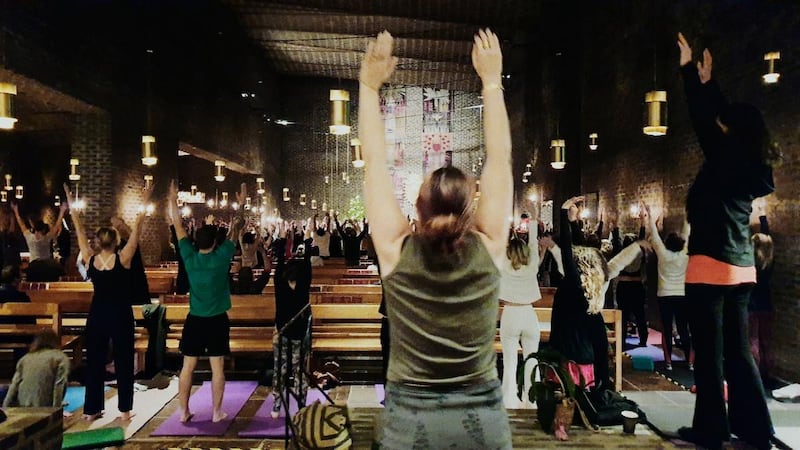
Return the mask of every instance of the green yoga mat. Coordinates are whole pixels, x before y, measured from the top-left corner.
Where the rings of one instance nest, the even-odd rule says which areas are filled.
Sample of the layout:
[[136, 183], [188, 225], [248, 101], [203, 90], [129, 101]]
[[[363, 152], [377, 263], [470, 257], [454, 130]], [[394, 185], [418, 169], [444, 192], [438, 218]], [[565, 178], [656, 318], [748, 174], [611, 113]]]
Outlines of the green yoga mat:
[[62, 445], [62, 450], [71, 449], [75, 450], [80, 449], [91, 449], [109, 446], [123, 445], [125, 440], [124, 430], [120, 427], [102, 428], [97, 429], [71, 433], [64, 433]]

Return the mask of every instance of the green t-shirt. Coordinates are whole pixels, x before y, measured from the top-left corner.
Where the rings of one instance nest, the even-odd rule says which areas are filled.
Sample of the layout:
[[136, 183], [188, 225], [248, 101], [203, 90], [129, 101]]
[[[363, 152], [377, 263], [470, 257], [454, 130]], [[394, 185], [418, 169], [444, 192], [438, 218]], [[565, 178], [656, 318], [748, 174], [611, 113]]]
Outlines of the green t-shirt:
[[202, 317], [210, 317], [224, 313], [231, 308], [229, 281], [229, 268], [235, 249], [234, 243], [228, 239], [210, 253], [202, 254], [195, 250], [187, 238], [183, 238], [179, 242], [180, 253], [184, 263], [190, 284], [190, 314]]

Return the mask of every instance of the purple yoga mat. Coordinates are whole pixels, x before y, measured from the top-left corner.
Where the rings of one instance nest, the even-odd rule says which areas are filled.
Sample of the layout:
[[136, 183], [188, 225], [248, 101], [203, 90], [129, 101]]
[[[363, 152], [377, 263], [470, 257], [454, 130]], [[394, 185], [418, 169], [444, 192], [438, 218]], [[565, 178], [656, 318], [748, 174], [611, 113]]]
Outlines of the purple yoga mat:
[[212, 395], [210, 382], [206, 382], [189, 398], [189, 406], [194, 415], [190, 421], [185, 423], [180, 422], [181, 410], [177, 411], [158, 427], [150, 436], [223, 436], [226, 431], [244, 405], [259, 384], [254, 381], [232, 381], [225, 384], [222, 408], [228, 415], [226, 419], [216, 423], [212, 422]]
[[385, 398], [385, 386], [382, 384], [376, 384], [375, 386], [377, 401], [382, 404]]
[[[282, 407], [280, 415], [277, 419], [273, 419], [270, 414], [274, 403], [273, 397], [270, 393], [267, 398], [262, 404], [247, 427], [242, 431], [238, 433], [238, 437], [275, 438], [282, 438], [286, 437], [285, 418], [285, 412]], [[307, 393], [306, 403], [310, 404], [319, 399], [323, 403], [327, 402], [323, 394], [317, 389], [310, 389]], [[297, 404], [293, 396], [290, 399], [290, 416], [294, 415], [298, 410]]]

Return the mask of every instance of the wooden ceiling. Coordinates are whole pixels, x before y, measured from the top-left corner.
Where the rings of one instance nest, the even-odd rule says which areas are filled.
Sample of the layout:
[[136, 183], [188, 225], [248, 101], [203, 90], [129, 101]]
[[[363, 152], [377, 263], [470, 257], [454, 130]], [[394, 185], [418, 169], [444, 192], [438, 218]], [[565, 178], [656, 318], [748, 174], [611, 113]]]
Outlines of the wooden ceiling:
[[473, 35], [479, 28], [490, 27], [502, 38], [505, 49], [512, 40], [525, 34], [539, 14], [540, 2], [528, 0], [286, 0], [279, 2], [267, 2], [256, 0], [222, 0], [235, 11], [250, 37], [263, 49], [265, 57], [276, 71], [285, 75], [357, 80], [360, 62], [368, 40], [384, 29], [395, 35], [395, 54], [400, 58], [397, 70], [390, 81], [394, 84], [445, 88], [468, 91], [479, 90], [479, 83], [471, 64], [470, 55]]

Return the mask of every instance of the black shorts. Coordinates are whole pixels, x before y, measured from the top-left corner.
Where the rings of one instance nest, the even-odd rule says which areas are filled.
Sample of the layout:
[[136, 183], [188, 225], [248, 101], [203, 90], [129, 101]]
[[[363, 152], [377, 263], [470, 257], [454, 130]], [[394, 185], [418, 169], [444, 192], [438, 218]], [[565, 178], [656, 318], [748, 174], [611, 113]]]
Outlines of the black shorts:
[[219, 315], [208, 317], [194, 316], [188, 313], [183, 329], [180, 344], [180, 350], [184, 356], [200, 357], [201, 356], [224, 356], [230, 354], [230, 323], [226, 312]]

